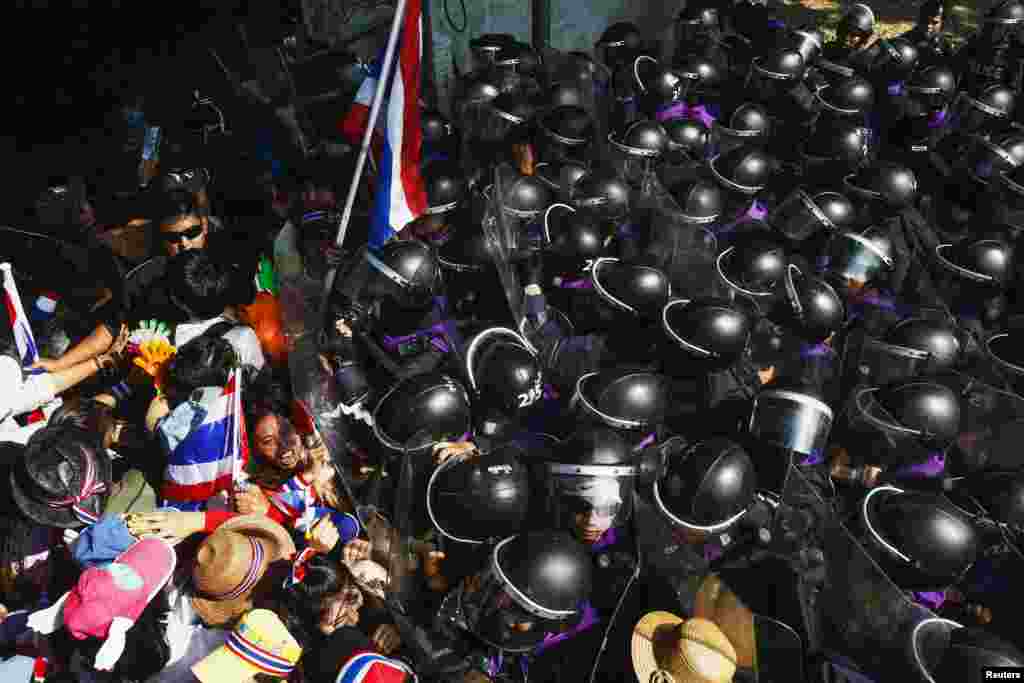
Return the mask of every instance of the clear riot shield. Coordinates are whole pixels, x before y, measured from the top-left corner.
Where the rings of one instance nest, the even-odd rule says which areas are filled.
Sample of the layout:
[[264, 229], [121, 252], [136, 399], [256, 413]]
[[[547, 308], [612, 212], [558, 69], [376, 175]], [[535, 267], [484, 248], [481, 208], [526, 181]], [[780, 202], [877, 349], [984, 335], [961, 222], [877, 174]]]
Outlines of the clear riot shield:
[[850, 672], [869, 681], [920, 681], [909, 644], [916, 626], [926, 619], [935, 618], [935, 614], [912, 601], [882, 570], [838, 517], [833, 516], [826, 520], [823, 548], [825, 571], [825, 580], [816, 599], [816, 613], [821, 631], [822, 648], [825, 655], [823, 669], [833, 677], [826, 680], [842, 680]]
[[647, 213], [650, 220], [650, 253], [657, 258], [659, 268], [669, 276], [673, 297], [688, 299], [713, 296], [726, 296], [728, 289], [717, 276], [715, 264], [718, 252], [718, 243], [714, 234], [709, 228], [684, 217], [681, 209], [669, 193], [665, 192], [657, 196], [653, 206]]
[[289, 348], [288, 364], [294, 398], [331, 455], [341, 493], [355, 512], [372, 543], [372, 559], [388, 569], [387, 590], [389, 597], [407, 590], [413, 582], [408, 580], [416, 566], [408, 539], [402, 539], [394, 529], [385, 512], [355, 497], [350, 479], [351, 465], [348, 438], [354, 421], [361, 421], [372, 427], [374, 405], [365, 404], [373, 399], [373, 392], [363, 401], [350, 406], [342, 404], [334, 388], [334, 380], [321, 358], [321, 329], [323, 324], [318, 311], [322, 283], [304, 278], [281, 280], [280, 301], [283, 331]]
[[954, 390], [961, 398], [961, 426], [960, 433], [950, 452], [949, 457], [957, 470], [962, 468], [965, 473], [986, 469], [1018, 469], [1023, 459], [1019, 450], [1024, 436], [1024, 398], [1014, 393], [996, 388], [968, 375], [949, 372], [935, 378]]
[[511, 319], [514, 324], [514, 329], [519, 329], [519, 323], [523, 319], [522, 290], [512, 260], [512, 256], [517, 247], [519, 239], [519, 222], [523, 219], [514, 215], [508, 215], [502, 200], [507, 183], [518, 175], [508, 164], [501, 164], [494, 168], [492, 176], [493, 183], [484, 193], [488, 200], [482, 223], [482, 227], [489, 251], [493, 257], [500, 281], [509, 305]]
[[546, 49], [543, 57], [545, 78], [549, 86], [560, 84], [572, 85], [578, 88], [582, 99], [581, 106], [589, 112], [594, 119], [596, 126], [597, 140], [604, 140], [609, 132], [608, 121], [612, 74], [607, 67], [581, 52], [565, 52], [552, 49]]

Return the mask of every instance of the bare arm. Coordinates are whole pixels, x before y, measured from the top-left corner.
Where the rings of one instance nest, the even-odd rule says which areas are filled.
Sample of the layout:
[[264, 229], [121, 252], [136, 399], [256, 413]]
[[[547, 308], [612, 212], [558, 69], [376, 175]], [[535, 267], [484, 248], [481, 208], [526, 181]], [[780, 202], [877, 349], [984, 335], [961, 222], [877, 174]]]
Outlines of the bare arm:
[[52, 373], [72, 368], [96, 357], [110, 349], [114, 341], [114, 337], [104, 324], [99, 324], [89, 335], [69, 350], [59, 359], [40, 359], [37, 365]]

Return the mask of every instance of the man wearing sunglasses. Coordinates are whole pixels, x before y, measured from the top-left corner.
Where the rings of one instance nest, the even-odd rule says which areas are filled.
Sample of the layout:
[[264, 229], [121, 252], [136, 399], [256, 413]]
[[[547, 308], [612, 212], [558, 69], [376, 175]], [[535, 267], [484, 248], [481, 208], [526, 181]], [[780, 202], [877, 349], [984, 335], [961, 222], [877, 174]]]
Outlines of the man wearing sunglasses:
[[192, 193], [182, 191], [154, 192], [151, 197], [147, 213], [154, 231], [154, 256], [127, 273], [124, 280], [124, 302], [122, 306], [105, 306], [98, 323], [91, 333], [58, 359], [40, 359], [39, 366], [50, 372], [58, 371], [96, 357], [110, 348], [129, 312], [145, 306], [154, 311], [163, 311], [174, 307], [161, 283], [167, 273], [169, 260], [181, 252], [206, 248], [209, 231], [209, 223]]

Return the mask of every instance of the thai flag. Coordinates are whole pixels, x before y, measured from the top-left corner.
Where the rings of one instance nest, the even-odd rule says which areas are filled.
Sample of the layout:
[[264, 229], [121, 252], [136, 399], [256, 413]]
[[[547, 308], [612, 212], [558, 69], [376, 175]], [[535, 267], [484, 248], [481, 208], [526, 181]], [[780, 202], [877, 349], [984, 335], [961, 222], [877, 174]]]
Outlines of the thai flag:
[[[10, 263], [2, 263], [0, 267], [3, 273], [4, 296], [8, 317], [11, 323], [15, 342], [23, 369], [29, 374], [40, 374], [46, 371], [40, 368], [28, 369], [40, 359], [32, 330], [29, 323], [29, 319], [25, 313], [13, 275]], [[46, 413], [41, 407], [18, 420], [26, 424], [33, 424], [46, 419]]]
[[222, 492], [232, 492], [235, 481], [240, 481], [249, 456], [241, 398], [242, 392], [242, 377], [239, 369], [231, 371], [227, 384], [219, 394], [207, 400], [205, 418], [171, 452], [166, 468], [162, 493], [166, 505], [184, 511], [204, 510], [207, 501]]
[[370, 111], [378, 83], [381, 76], [382, 54], [368, 65], [368, 72], [357, 93], [349, 110], [339, 125], [340, 132], [347, 142], [353, 145], [359, 145], [368, 125]]
[[420, 93], [422, 46], [422, 0], [408, 0], [388, 94], [382, 111], [384, 118], [384, 140], [378, 165], [375, 206], [371, 220], [369, 247], [378, 248], [410, 222], [422, 215], [426, 208], [426, 195], [420, 171], [422, 136], [421, 126]]
[[[27, 315], [25, 314], [17, 287], [9, 263], [0, 264], [3, 273], [5, 302], [9, 319], [12, 325], [15, 341], [23, 368], [27, 370], [32, 365], [38, 361], [39, 356]], [[40, 373], [41, 369], [33, 372]]]

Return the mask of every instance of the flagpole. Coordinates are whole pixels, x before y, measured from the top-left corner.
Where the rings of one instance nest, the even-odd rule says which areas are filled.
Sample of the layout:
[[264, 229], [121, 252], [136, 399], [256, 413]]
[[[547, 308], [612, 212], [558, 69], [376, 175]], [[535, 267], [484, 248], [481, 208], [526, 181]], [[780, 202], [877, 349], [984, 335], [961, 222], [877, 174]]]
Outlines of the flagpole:
[[[343, 244], [366, 162], [368, 158], [373, 136], [386, 90], [391, 79], [391, 73], [407, 4], [407, 0], [397, 0], [397, 3], [382, 64], [381, 76], [377, 84], [371, 107], [367, 126], [363, 136], [360, 150], [335, 239], [335, 247], [340, 248]], [[318, 320], [322, 322], [325, 318], [327, 303], [337, 275], [337, 266], [332, 266], [327, 272], [320, 304]]]

